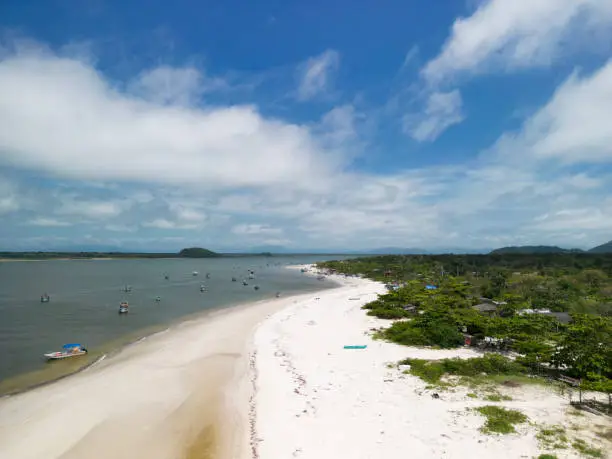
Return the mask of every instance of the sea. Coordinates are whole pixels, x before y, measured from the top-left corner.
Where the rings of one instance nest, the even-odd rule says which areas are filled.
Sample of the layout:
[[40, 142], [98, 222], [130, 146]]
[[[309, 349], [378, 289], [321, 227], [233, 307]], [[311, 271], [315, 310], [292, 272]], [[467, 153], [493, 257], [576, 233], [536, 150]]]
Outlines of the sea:
[[[318, 279], [286, 266], [348, 257], [326, 256], [251, 256], [203, 259], [133, 259], [20, 261], [0, 262], [0, 391], [0, 395], [12, 394], [65, 377], [113, 355], [125, 346], [168, 328], [177, 323], [219, 309], [276, 297], [278, 291], [284, 296], [335, 287], [331, 281]], [[66, 343], [80, 343], [90, 351], [86, 356], [48, 362], [42, 355], [58, 350]], [[129, 302], [129, 314], [118, 314], [118, 308], [121, 301]], [[49, 302], [40, 302], [43, 294], [49, 295]], [[249, 271], [254, 271], [254, 278], [249, 280]], [[206, 292], [199, 291], [203, 284]]]

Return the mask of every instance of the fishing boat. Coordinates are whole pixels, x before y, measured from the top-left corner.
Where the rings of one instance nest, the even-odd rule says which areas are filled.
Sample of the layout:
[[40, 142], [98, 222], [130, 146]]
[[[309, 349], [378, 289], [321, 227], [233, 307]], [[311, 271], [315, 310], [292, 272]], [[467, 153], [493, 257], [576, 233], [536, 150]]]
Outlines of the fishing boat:
[[158, 295], [155, 299], [156, 302], [160, 302], [161, 301], [161, 297], [159, 296]]
[[193, 271], [192, 274], [192, 276], [198, 276], [199, 273], [197, 271]]
[[255, 285], [254, 288], [254, 290], [259, 290], [259, 286]]
[[56, 360], [68, 358], [86, 354], [88, 351], [83, 345], [76, 343], [66, 344], [62, 346], [62, 351], [58, 351], [49, 353], [45, 353], [44, 356], [49, 360]]
[[123, 301], [123, 302], [120, 303], [119, 310], [118, 309], [119, 314], [129, 313], [128, 312], [129, 305], [128, 302]]
[[206, 273], [206, 276], [204, 276], [208, 279], [210, 279], [210, 273]]
[[169, 276], [167, 275], [165, 275], [164, 278], [165, 280], [169, 280]]
[[49, 295], [45, 293], [45, 294], [42, 295], [40, 299], [41, 303], [46, 303], [50, 301], [50, 299]]
[[207, 288], [203, 283], [200, 287], [200, 292], [206, 292], [207, 290]]
[[250, 279], [254, 279], [254, 274], [250, 273], [252, 274], [249, 274], [248, 278]]
[[242, 286], [248, 286], [248, 284], [246, 280], [243, 280], [242, 284], [244, 285]]
[[236, 282], [238, 280], [234, 277], [232, 277], [231, 281], [234, 282]]

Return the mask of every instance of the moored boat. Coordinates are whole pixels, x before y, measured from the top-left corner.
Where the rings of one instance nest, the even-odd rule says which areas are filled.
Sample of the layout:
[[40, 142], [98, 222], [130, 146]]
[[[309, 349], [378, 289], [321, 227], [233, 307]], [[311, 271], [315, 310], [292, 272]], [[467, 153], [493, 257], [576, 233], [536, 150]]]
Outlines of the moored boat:
[[128, 310], [129, 306], [128, 302], [123, 301], [120, 304], [118, 312], [121, 314], [128, 313]]
[[207, 288], [203, 283], [200, 287], [200, 292], [206, 292], [207, 290]]
[[198, 276], [199, 273], [197, 271], [193, 271], [192, 274], [192, 276]]
[[246, 280], [243, 280], [242, 284], [244, 285], [242, 286], [248, 286], [248, 284]]
[[254, 288], [254, 290], [259, 290], [259, 286], [255, 285]]
[[66, 344], [62, 346], [62, 351], [60, 351], [49, 353], [45, 353], [44, 356], [49, 360], [56, 360], [68, 358], [86, 354], [88, 351], [83, 345], [76, 343]]
[[43, 303], [46, 303], [50, 301], [50, 299], [49, 295], [45, 293], [45, 294], [42, 295], [40, 300], [42, 304]]

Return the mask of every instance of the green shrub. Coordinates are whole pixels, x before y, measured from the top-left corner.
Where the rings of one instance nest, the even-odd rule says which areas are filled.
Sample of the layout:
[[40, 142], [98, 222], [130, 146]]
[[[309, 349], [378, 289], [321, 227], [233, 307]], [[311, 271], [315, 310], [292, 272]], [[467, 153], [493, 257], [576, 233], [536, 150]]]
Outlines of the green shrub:
[[524, 423], [528, 420], [527, 416], [519, 411], [506, 409], [498, 406], [489, 406], [491, 405], [477, 408], [475, 410], [487, 418], [485, 424], [481, 430], [486, 433], [497, 433], [506, 434], [516, 432], [514, 425], [517, 424]]
[[398, 363], [411, 365], [410, 373], [421, 378], [427, 382], [432, 383], [439, 382], [440, 378], [445, 374], [468, 377], [472, 377], [480, 375], [485, 372], [488, 375], [514, 375], [526, 373], [527, 369], [524, 366], [501, 355], [490, 353], [478, 358], [462, 359], [457, 358], [453, 359], [444, 359], [437, 361], [429, 361], [417, 359], [406, 359]]
[[382, 337], [388, 340], [399, 344], [417, 346], [438, 346], [442, 348], [453, 348], [464, 344], [463, 334], [454, 325], [440, 321], [434, 321], [424, 324], [414, 320], [412, 321], [396, 322], [382, 333]]
[[572, 444], [573, 447], [583, 455], [596, 458], [600, 458], [603, 457], [603, 450], [599, 449], [589, 446], [584, 440], [580, 439], [576, 439]]
[[540, 454], [537, 459], [558, 459], [557, 456], [549, 454]]

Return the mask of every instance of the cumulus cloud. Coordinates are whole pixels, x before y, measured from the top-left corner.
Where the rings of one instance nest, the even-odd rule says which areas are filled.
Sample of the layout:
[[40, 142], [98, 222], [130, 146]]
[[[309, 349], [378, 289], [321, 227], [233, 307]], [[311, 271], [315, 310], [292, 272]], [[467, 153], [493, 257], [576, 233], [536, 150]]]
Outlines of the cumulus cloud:
[[460, 92], [457, 89], [449, 92], [434, 92], [429, 95], [427, 101], [424, 111], [419, 114], [412, 114], [404, 116], [404, 131], [408, 133], [416, 140], [420, 142], [427, 141], [433, 141], [448, 128], [463, 121], [464, 117], [462, 109], [462, 100]]
[[240, 224], [233, 227], [232, 230], [233, 233], [239, 235], [254, 235], [277, 236], [282, 234], [283, 230], [279, 228], [275, 228], [268, 225], [262, 224]]
[[305, 101], [323, 93], [329, 88], [333, 74], [337, 69], [339, 65], [339, 52], [332, 50], [327, 50], [320, 55], [309, 59], [299, 67], [298, 74], [299, 79], [297, 96], [299, 100]]
[[573, 74], [558, 88], [549, 102], [526, 121], [518, 134], [503, 136], [498, 145], [500, 152], [507, 156], [516, 156], [517, 151], [523, 153], [518, 157], [525, 160], [525, 156], [539, 160], [560, 160], [566, 163], [599, 163], [612, 162], [612, 130], [609, 123], [612, 118], [612, 59], [601, 68], [589, 75]]
[[[331, 176], [344, 161], [341, 151], [326, 151], [308, 127], [263, 117], [254, 106], [244, 105], [222, 107], [202, 106], [195, 108], [171, 104], [192, 97], [196, 85], [193, 70], [158, 70], [143, 76], [147, 90], [137, 96], [130, 92], [122, 92], [87, 62], [58, 56], [48, 51], [27, 50], [1, 56], [0, 66], [0, 163], [63, 177], [85, 180], [152, 182], [205, 187], [258, 187], [287, 185], [308, 187]], [[178, 88], [170, 88], [166, 82], [182, 81]], [[309, 81], [327, 81], [310, 74]]]
[[439, 54], [423, 68], [422, 73], [429, 82], [436, 84], [463, 72], [475, 74], [486, 72], [496, 69], [507, 70], [548, 65], [561, 55], [564, 50], [571, 49], [576, 43], [592, 45], [592, 41], [597, 31], [603, 32], [603, 38], [607, 37], [612, 23], [612, 3], [608, 0], [491, 0], [481, 3], [474, 13], [466, 18], [459, 18], [454, 22], [450, 35]]

